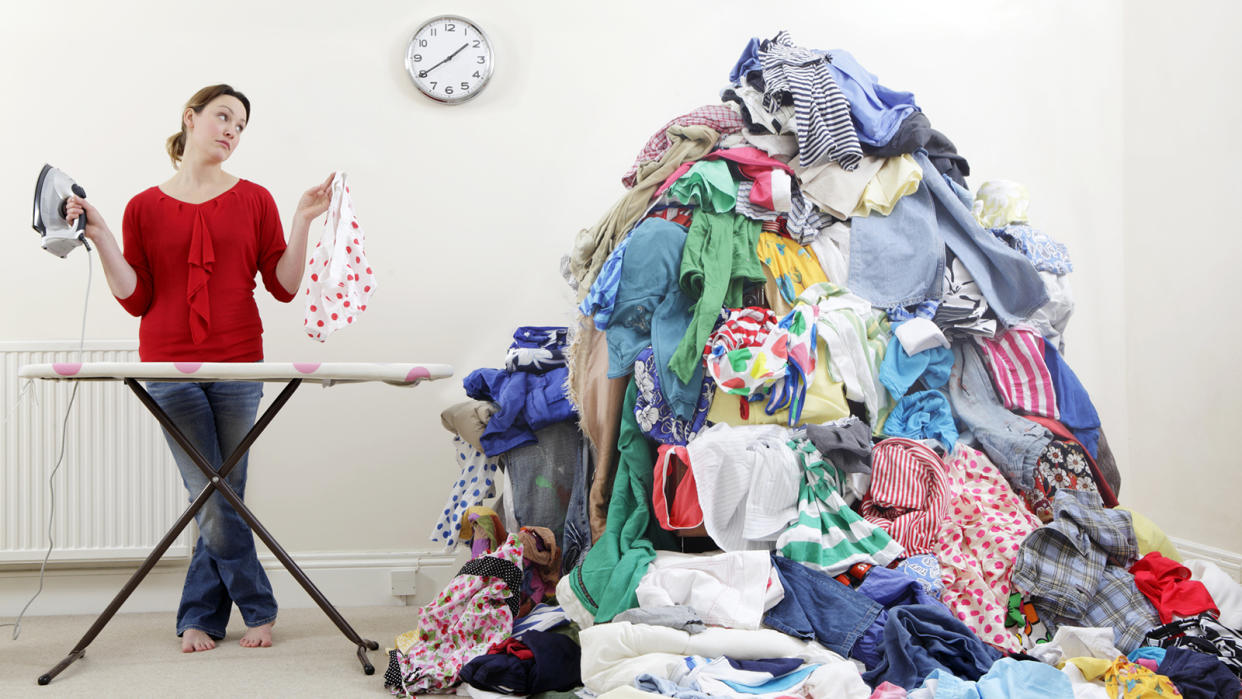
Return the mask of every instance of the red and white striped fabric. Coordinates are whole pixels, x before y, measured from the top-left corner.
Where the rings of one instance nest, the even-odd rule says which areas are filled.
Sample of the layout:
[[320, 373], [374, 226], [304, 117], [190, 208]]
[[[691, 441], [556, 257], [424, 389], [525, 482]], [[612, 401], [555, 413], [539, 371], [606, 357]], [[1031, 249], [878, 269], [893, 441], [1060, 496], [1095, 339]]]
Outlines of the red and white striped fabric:
[[646, 218], [661, 218], [683, 226], [689, 228], [692, 222], [694, 209], [698, 207], [688, 207], [670, 206], [666, 208], [648, 213]]
[[719, 346], [722, 354], [743, 347], [756, 347], [762, 345], [767, 337], [777, 326], [777, 317], [771, 309], [760, 307], [746, 307], [730, 310], [728, 318], [711, 334], [705, 352], [710, 353], [712, 348]]
[[902, 438], [891, 438], [879, 442], [872, 451], [872, 476], [871, 487], [861, 504], [861, 513], [866, 520], [883, 529], [911, 555], [935, 552], [937, 539], [947, 506], [945, 466], [936, 453], [919, 442]]
[[994, 383], [1005, 407], [1010, 410], [1059, 419], [1059, 413], [1051, 377], [1044, 358], [1044, 346], [1042, 337], [1031, 327], [1018, 324], [996, 339], [978, 339], [990, 368]]

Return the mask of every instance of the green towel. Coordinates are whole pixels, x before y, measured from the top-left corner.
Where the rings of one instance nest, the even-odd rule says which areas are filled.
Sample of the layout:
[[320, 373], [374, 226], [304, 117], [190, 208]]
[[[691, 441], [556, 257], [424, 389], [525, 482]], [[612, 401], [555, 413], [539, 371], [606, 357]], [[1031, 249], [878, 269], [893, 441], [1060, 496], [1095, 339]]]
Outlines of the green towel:
[[655, 555], [656, 544], [663, 549], [674, 549], [676, 543], [672, 534], [659, 528], [652, 516], [651, 505], [655, 451], [639, 427], [634, 413], [637, 391], [635, 382], [631, 377], [623, 402], [617, 447], [619, 454], [605, 531], [570, 574], [571, 589], [598, 624], [608, 622], [618, 613], [638, 606], [635, 590]]
[[763, 283], [766, 278], [756, 250], [761, 230], [760, 222], [732, 213], [717, 214], [700, 209], [694, 213], [682, 256], [679, 282], [682, 289], [690, 298], [696, 300], [690, 325], [669, 361], [669, 366], [683, 382], [689, 383], [702, 358], [703, 351], [723, 307], [735, 308], [742, 306], [743, 290], [747, 283]]

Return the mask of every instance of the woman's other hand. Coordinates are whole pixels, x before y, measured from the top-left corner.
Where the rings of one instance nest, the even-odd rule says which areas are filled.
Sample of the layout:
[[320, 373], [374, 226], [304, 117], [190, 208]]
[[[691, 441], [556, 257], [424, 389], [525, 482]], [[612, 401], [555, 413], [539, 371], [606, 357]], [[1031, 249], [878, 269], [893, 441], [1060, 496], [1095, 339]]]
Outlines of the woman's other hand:
[[323, 183], [312, 187], [304, 192], [300, 199], [293, 218], [302, 220], [308, 223], [328, 210], [331, 198], [331, 183], [336, 173], [332, 173]]

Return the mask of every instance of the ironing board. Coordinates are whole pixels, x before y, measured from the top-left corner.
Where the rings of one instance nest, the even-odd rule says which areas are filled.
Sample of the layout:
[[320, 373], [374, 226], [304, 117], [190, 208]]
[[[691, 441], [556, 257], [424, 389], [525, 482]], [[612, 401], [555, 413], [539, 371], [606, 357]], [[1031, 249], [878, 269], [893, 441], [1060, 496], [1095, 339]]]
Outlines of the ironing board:
[[[45, 685], [84, 654], [85, 650], [215, 491], [219, 492], [357, 649], [356, 653], [365, 674], [373, 675], [374, 669], [365, 652], [379, 649], [375, 641], [362, 638], [331, 604], [259, 521], [224, 479], [301, 384], [306, 381], [327, 385], [379, 381], [398, 386], [412, 386], [422, 381], [450, 377], [454, 371], [450, 365], [436, 364], [319, 363], [209, 363], [187, 362], [153, 363], [95, 362], [25, 365], [18, 370], [19, 378], [70, 381], [123, 381], [208, 478], [208, 484], [177, 520], [69, 654], [48, 672], [38, 678], [38, 684]], [[231, 455], [226, 458], [217, 472], [198, 451], [143, 387], [139, 381], [210, 382], [237, 380], [286, 383], [285, 387], [259, 418]]]

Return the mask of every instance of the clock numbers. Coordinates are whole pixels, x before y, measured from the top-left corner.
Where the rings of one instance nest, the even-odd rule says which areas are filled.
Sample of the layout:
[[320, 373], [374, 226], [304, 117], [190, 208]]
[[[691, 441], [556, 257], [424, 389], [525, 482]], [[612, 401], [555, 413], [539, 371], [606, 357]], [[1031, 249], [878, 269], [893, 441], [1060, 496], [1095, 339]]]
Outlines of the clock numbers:
[[493, 68], [493, 49], [486, 35], [469, 21], [457, 16], [442, 16], [428, 21], [412, 36], [406, 56], [406, 68], [417, 88], [430, 98], [447, 103], [459, 103], [480, 92], [490, 79]]

